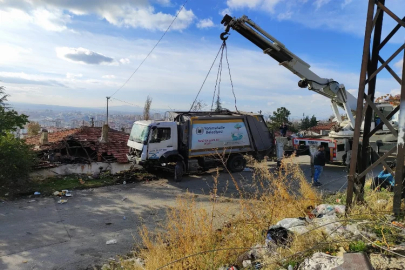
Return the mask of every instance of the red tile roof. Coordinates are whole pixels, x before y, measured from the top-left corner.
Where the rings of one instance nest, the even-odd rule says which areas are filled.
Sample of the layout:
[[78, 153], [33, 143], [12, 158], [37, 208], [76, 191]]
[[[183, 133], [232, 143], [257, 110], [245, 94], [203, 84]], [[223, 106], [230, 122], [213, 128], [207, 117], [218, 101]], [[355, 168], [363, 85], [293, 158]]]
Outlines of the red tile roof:
[[321, 124], [320, 124], [316, 126], [309, 129], [310, 130], [316, 132], [318, 132], [322, 130], [331, 130], [331, 128], [337, 123], [333, 122], [329, 122], [331, 123]]
[[127, 143], [129, 135], [120, 131], [114, 130], [110, 128], [108, 132], [108, 143], [104, 143], [98, 142], [101, 136], [102, 128], [98, 127], [82, 127], [82, 128], [66, 130], [52, 133], [48, 133], [48, 144], [44, 145], [39, 145], [41, 135], [37, 135], [26, 139], [26, 144], [35, 145], [35, 151], [42, 151], [52, 149], [58, 149], [65, 148], [68, 141], [77, 141], [84, 147], [88, 147], [91, 149], [96, 151], [98, 155], [106, 154], [111, 155], [116, 158], [117, 162], [122, 163], [127, 163], [128, 161], [126, 155], [129, 151]]

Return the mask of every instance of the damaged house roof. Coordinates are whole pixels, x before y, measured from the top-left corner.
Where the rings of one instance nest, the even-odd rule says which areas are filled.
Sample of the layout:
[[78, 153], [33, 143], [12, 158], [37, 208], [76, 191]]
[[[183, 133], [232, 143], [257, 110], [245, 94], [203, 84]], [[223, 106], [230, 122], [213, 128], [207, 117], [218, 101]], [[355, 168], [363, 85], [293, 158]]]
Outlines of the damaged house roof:
[[[48, 140], [43, 141], [43, 134], [30, 137], [26, 139], [26, 143], [30, 145], [35, 145], [34, 150], [43, 154], [41, 159], [44, 161], [59, 161], [62, 163], [73, 163], [84, 162], [89, 163], [95, 161], [103, 162], [103, 161], [123, 163], [127, 163], [128, 161], [126, 155], [129, 150], [127, 143], [129, 135], [123, 132], [109, 128], [108, 133], [108, 142], [104, 143], [99, 141], [103, 130], [101, 127], [83, 127], [80, 128], [48, 133]], [[48, 153], [53, 153], [51, 158]]]

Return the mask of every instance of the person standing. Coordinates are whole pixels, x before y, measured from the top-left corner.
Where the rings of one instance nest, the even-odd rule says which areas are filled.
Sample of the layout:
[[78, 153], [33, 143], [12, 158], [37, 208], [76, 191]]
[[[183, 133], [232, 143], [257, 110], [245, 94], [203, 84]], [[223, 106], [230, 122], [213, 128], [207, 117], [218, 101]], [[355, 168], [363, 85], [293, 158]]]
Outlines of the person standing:
[[287, 129], [288, 131], [288, 126], [283, 122], [284, 123], [280, 126], [279, 130], [280, 128], [280, 132], [282, 137], [286, 137]]
[[323, 168], [325, 165], [326, 159], [324, 151], [324, 146], [320, 145], [319, 147], [318, 145], [318, 150], [315, 154], [314, 159], [314, 181], [313, 185], [315, 186], [319, 186], [323, 185], [319, 182], [319, 178], [322, 172], [323, 172]]

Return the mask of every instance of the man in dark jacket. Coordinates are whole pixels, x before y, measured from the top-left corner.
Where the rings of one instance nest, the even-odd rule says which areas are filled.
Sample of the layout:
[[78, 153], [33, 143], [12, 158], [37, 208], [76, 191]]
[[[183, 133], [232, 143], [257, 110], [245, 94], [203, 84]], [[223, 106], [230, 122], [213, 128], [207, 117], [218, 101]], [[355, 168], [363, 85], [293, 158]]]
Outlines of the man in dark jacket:
[[280, 128], [280, 132], [282, 137], [286, 137], [287, 129], [288, 131], [288, 126], [284, 123], [280, 126], [279, 130]]
[[323, 170], [323, 168], [325, 165], [326, 159], [324, 151], [324, 148], [321, 144], [319, 147], [318, 145], [318, 150], [315, 154], [314, 159], [314, 170], [315, 168], [314, 177], [314, 181], [313, 185], [315, 186], [319, 186], [323, 185], [319, 182], [319, 178]]

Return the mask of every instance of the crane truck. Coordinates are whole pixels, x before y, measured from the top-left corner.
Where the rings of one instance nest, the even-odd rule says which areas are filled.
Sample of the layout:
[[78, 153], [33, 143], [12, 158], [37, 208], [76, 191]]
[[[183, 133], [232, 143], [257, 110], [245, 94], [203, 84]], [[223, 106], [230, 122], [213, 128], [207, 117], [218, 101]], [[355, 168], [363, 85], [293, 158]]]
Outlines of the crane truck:
[[[301, 88], [306, 88], [330, 99], [332, 109], [336, 122], [336, 126], [329, 132], [328, 136], [308, 137], [293, 137], [293, 146], [296, 150], [307, 149], [311, 146], [324, 145], [325, 148], [330, 150], [325, 152], [330, 162], [342, 161], [347, 164], [350, 159], [351, 148], [354, 132], [354, 116], [357, 106], [357, 99], [346, 90], [344, 85], [330, 78], [323, 78], [310, 70], [310, 65], [286, 48], [284, 44], [265, 31], [245, 15], [239, 18], [234, 18], [226, 14], [220, 23], [225, 26], [225, 30], [220, 36], [222, 40], [228, 39], [230, 29], [234, 30], [250, 41], [262, 50], [264, 54], [268, 55], [274, 59], [282, 66], [286, 68], [299, 77], [298, 86]], [[369, 139], [373, 148], [383, 150], [385, 148], [389, 149], [389, 145], [396, 143], [396, 139], [384, 124], [383, 128]], [[377, 105], [380, 111], [386, 116], [394, 109], [392, 105], [388, 103], [382, 103]], [[399, 113], [392, 117], [391, 123], [397, 126]], [[343, 118], [339, 111], [339, 107], [343, 109], [346, 115], [347, 119]], [[375, 117], [374, 121], [379, 120]]]

